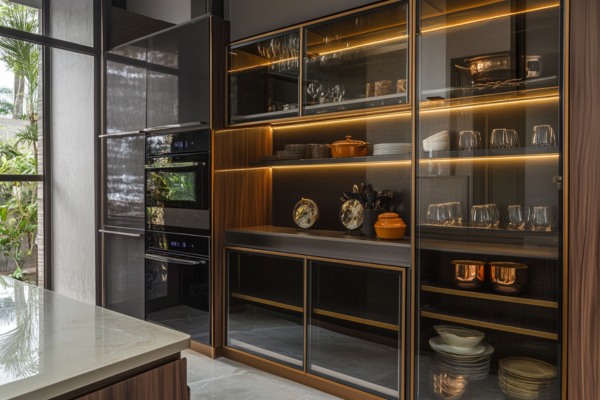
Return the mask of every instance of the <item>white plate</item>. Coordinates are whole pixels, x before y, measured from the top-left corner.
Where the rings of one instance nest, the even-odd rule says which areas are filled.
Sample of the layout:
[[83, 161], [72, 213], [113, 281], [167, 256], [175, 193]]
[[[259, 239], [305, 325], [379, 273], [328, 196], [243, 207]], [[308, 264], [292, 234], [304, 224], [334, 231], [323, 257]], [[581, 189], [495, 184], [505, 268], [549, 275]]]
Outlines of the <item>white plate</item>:
[[505, 358], [499, 361], [499, 366], [511, 374], [521, 377], [533, 379], [551, 379], [557, 377], [557, 369], [550, 364], [540, 360], [524, 357], [508, 357], [510, 358]]

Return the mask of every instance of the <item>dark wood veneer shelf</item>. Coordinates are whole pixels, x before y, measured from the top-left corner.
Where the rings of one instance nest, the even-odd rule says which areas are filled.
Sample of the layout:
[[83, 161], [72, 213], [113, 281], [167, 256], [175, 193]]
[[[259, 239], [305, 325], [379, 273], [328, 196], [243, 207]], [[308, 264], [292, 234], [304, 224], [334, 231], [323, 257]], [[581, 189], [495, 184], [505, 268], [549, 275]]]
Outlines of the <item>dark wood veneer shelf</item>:
[[559, 249], [555, 246], [550, 247], [537, 241], [525, 241], [521, 244], [502, 243], [494, 242], [482, 242], [453, 240], [435, 239], [423, 239], [419, 241], [418, 246], [421, 250], [431, 250], [447, 252], [475, 254], [493, 255], [504, 256], [534, 258], [554, 260], [559, 258]]
[[513, 303], [537, 306], [551, 308], [558, 308], [558, 302], [553, 300], [537, 298], [531, 298], [519, 296], [512, 296], [482, 291], [463, 290], [438, 282], [426, 282], [421, 285], [421, 290], [427, 292], [437, 293], [449, 295], [476, 298], [490, 300]]
[[225, 230], [225, 245], [254, 249], [300, 255], [308, 257], [318, 257], [389, 266], [410, 267], [410, 238], [399, 240], [382, 240], [351, 234], [340, 231], [316, 230], [281, 227], [268, 225], [264, 226]]
[[372, 156], [354, 157], [332, 158], [310, 159], [279, 160], [265, 161], [260, 161], [251, 163], [252, 166], [263, 167], [293, 166], [316, 165], [326, 165], [362, 163], [385, 163], [405, 161], [410, 161], [411, 156], [408, 152], [407, 154], [393, 155], [384, 155]]
[[421, 316], [438, 320], [490, 329], [531, 336], [554, 340], [558, 339], [558, 333], [532, 327], [520, 326], [507, 324], [495, 321], [487, 320], [484, 318], [480, 319], [476, 319], [469, 317], [465, 317], [457, 313], [450, 312], [441, 307], [426, 307], [421, 310]]

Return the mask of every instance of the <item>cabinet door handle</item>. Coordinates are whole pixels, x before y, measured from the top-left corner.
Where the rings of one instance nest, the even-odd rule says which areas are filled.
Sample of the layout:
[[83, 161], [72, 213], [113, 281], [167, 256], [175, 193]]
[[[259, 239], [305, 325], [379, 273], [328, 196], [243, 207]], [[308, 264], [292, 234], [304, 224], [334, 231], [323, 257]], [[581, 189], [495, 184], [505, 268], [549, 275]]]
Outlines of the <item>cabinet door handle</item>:
[[158, 169], [177, 168], [184, 168], [201, 166], [203, 167], [207, 166], [205, 162], [197, 163], [199, 162], [179, 162], [181, 163], [159, 164], [147, 164], [145, 165], [145, 169], [150, 170]]
[[207, 264], [207, 260], [190, 260], [177, 258], [173, 257], [169, 257], [152, 254], [145, 254], [145, 258], [156, 261], [181, 264], [188, 265], [203, 265]]
[[131, 233], [116, 231], [109, 230], [99, 229], [100, 234], [101, 233], [118, 235], [130, 237], [134, 237], [139, 238], [143, 235], [140, 233]]
[[106, 134], [98, 135], [98, 138], [106, 138], [117, 137], [130, 136], [134, 136], [138, 135], [141, 136], [145, 134], [144, 132], [136, 131], [129, 131], [125, 132], [111, 133]]

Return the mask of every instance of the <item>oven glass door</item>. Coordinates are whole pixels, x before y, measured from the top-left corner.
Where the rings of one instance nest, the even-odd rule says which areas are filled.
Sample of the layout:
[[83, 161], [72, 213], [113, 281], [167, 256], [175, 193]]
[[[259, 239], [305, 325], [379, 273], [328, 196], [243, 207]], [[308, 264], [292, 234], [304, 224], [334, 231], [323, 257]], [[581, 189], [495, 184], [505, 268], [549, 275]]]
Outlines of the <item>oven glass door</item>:
[[176, 156], [152, 158], [146, 166], [146, 200], [147, 228], [160, 230], [170, 228], [209, 229], [210, 204], [208, 154], [199, 154], [191, 156]]
[[192, 340], [210, 345], [210, 284], [208, 259], [166, 255], [162, 254], [147, 253], [145, 265], [146, 285], [145, 291], [146, 303], [146, 320], [154, 322], [191, 335]]

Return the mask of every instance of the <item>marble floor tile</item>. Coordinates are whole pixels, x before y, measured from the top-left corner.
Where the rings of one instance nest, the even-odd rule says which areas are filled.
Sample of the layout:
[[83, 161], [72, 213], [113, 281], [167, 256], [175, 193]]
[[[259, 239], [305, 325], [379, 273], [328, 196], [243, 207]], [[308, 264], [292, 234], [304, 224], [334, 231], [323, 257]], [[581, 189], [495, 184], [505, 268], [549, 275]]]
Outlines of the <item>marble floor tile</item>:
[[270, 374], [225, 358], [220, 358], [215, 360], [190, 350], [182, 351], [183, 357], [187, 358], [188, 378], [188, 385], [191, 390], [191, 400], [334, 400], [339, 398], [305, 386]]

